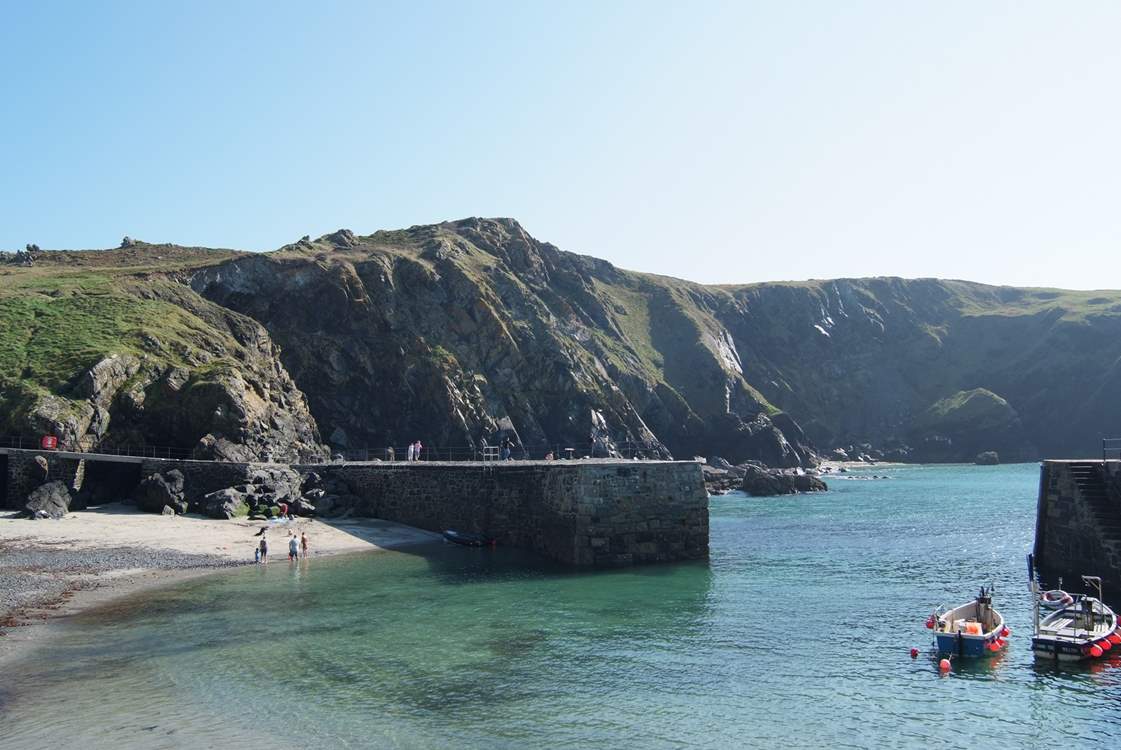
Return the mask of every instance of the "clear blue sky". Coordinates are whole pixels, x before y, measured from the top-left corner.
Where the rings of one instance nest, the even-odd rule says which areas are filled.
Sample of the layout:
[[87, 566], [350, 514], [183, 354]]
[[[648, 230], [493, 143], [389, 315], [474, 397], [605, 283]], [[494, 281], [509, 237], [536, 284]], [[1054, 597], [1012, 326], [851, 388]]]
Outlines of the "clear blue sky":
[[124, 234], [147, 240], [264, 250], [346, 226], [360, 233], [475, 215], [517, 217], [536, 237], [631, 268], [712, 282], [878, 275], [933, 276], [1078, 288], [1121, 287], [1121, 2], [777, 2], [769, 3], [309, 3], [260, 2], [8, 3], [0, 14], [0, 61], [3, 65], [0, 129], [0, 249], [115, 246]]

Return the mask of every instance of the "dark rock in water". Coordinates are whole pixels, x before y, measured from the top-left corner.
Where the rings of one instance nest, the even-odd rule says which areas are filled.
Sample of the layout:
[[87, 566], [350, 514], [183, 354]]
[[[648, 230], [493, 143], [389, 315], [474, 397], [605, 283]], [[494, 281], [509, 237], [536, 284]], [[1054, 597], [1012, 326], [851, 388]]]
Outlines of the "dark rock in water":
[[740, 478], [729, 470], [706, 464], [702, 466], [702, 472], [707, 491], [711, 494], [723, 494], [731, 490], [739, 488]]
[[72, 498], [69, 489], [65, 483], [60, 481], [54, 481], [42, 485], [31, 492], [28, 497], [25, 509], [30, 518], [49, 518], [58, 519], [64, 517], [69, 510]]
[[999, 454], [995, 451], [984, 451], [977, 455], [974, 461], [975, 465], [998, 465], [1000, 462]]
[[752, 496], [772, 496], [808, 492], [825, 491], [829, 488], [820, 478], [807, 474], [802, 474], [783, 471], [779, 469], [770, 469], [751, 464], [743, 465], [746, 470], [741, 486], [742, 491]]
[[162, 513], [165, 506], [172, 508], [176, 513], [187, 513], [188, 505], [184, 492], [184, 476], [179, 470], [173, 469], [163, 473], [152, 474], [141, 482], [133, 492], [133, 497], [138, 508], [147, 512]]

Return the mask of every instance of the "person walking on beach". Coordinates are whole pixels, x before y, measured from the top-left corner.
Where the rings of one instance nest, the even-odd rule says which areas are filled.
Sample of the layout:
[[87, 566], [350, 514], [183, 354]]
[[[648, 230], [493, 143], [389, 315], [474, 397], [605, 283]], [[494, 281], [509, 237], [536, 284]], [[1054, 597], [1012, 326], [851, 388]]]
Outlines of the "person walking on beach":
[[288, 547], [289, 545], [289, 561], [298, 561], [299, 555], [299, 538], [293, 533], [289, 538]]
[[301, 532], [300, 543], [302, 557], [306, 560], [308, 556], [308, 540], [306, 532]]

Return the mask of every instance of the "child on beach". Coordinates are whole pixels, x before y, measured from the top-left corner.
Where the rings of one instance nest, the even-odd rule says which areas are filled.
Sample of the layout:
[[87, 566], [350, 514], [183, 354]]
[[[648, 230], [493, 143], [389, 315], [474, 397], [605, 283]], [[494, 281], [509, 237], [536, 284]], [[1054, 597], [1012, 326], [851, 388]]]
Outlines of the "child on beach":
[[267, 565], [268, 544], [266, 535], [262, 533], [258, 549], [259, 562]]

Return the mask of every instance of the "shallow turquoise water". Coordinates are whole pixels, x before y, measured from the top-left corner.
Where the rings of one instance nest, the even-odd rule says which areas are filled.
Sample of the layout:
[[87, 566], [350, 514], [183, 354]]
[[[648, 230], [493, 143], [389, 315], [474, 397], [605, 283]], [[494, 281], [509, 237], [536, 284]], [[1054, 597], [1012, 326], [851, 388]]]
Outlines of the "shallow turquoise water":
[[[998, 467], [904, 467], [873, 469], [887, 480], [835, 479], [828, 494], [761, 500], [735, 495], [712, 499], [712, 556], [709, 562], [586, 574], [567, 573], [510, 550], [482, 551], [442, 545], [415, 551], [313, 561], [298, 569], [281, 562], [194, 582], [80, 617], [63, 628], [63, 637], [3, 678], [0, 709], [0, 748], [65, 747], [81, 736], [83, 747], [667, 747], [928, 747], [933, 740], [963, 747], [1115, 747], [1121, 744], [1121, 660], [1081, 670], [1036, 667], [1026, 646], [1031, 615], [1023, 560], [1032, 540], [1038, 467], [1022, 465]], [[946, 678], [938, 675], [922, 620], [937, 603], [959, 604], [991, 580], [1013, 632], [1010, 651], [984, 665], [962, 667]], [[916, 661], [907, 654], [913, 644], [924, 651]]]

